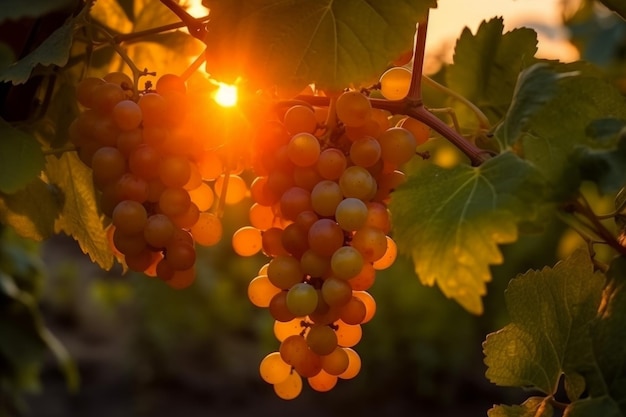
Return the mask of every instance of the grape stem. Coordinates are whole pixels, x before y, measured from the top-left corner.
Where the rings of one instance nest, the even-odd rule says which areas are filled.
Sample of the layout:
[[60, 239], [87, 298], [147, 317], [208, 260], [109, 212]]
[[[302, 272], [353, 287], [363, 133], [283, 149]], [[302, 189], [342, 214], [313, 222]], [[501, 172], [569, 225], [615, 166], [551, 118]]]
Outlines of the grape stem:
[[197, 19], [190, 15], [186, 10], [173, 0], [160, 0], [161, 2], [180, 18], [182, 22], [187, 28], [190, 34], [206, 44], [205, 40], [207, 29], [206, 20], [208, 16], [204, 18]]

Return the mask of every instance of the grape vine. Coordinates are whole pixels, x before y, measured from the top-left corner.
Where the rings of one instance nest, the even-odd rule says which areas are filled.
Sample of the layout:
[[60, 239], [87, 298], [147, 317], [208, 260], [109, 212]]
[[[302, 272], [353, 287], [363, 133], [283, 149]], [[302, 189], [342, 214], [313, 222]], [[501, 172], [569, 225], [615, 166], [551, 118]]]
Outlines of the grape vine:
[[[399, 256], [411, 257], [417, 278], [476, 315], [484, 313], [483, 301], [495, 266], [506, 263], [503, 247], [556, 225], [576, 243], [561, 239], [553, 264], [540, 270], [516, 270], [504, 297], [512, 323], [488, 335], [483, 345], [487, 378], [496, 385], [530, 387], [538, 393], [519, 406], [494, 405], [489, 416], [552, 415], [555, 409], [572, 416], [624, 415], [623, 374], [624, 349], [616, 347], [625, 334], [623, 288], [625, 256], [626, 104], [620, 91], [590, 64], [545, 61], [536, 57], [536, 33], [523, 27], [506, 33], [501, 18], [484, 22], [475, 34], [464, 30], [456, 45], [454, 63], [432, 76], [423, 75], [429, 12], [436, 0], [387, 2], [374, 0], [352, 4], [233, 3], [205, 0], [211, 15], [196, 19], [174, 0], [161, 0], [149, 6], [162, 25], [139, 21], [133, 30], [109, 27], [103, 18], [110, 10], [97, 1], [82, 1], [42, 43], [0, 71], [0, 80], [16, 84], [0, 91], [5, 104], [18, 95], [21, 83], [30, 84], [32, 111], [1, 114], [0, 167], [14, 175], [0, 177], [0, 222], [24, 237], [41, 240], [62, 232], [74, 236], [83, 251], [105, 270], [117, 263], [182, 291], [197, 280], [200, 248], [228, 244], [239, 257], [265, 256], [268, 260], [246, 286], [251, 304], [269, 311], [278, 345], [259, 362], [260, 375], [282, 400], [299, 397], [305, 380], [314, 391], [330, 391], [340, 379], [354, 379], [364, 364], [356, 349], [378, 307], [371, 293], [379, 274], [391, 267]], [[174, 56], [185, 48], [191, 58], [166, 66], [140, 46], [163, 43]], [[232, 238], [225, 236], [224, 219], [231, 207], [246, 205], [248, 224], [236, 225]], [[615, 199], [614, 208], [597, 207], [591, 189]], [[372, 44], [363, 49], [353, 38], [361, 36]], [[625, 10], [607, 1], [606, 5], [624, 17]], [[0, 291], [16, 301], [18, 291]]]

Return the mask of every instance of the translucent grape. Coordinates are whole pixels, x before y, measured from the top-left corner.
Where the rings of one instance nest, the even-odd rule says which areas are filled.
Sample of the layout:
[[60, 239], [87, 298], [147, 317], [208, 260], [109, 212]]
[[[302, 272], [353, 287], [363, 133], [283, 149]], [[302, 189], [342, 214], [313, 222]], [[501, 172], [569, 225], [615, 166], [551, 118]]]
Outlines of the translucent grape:
[[356, 198], [366, 201], [372, 198], [375, 194], [377, 187], [375, 179], [372, 176], [365, 168], [358, 166], [351, 166], [344, 171], [339, 180], [339, 184], [344, 196]]
[[342, 202], [343, 198], [342, 190], [336, 182], [329, 180], [322, 180], [312, 190], [310, 194], [311, 204], [315, 212], [321, 216], [334, 216], [337, 206]]
[[212, 213], [204, 212], [200, 214], [198, 222], [191, 228], [191, 232], [195, 241], [200, 244], [206, 246], [212, 246], [218, 243], [221, 239], [223, 231], [222, 224], [219, 218]]
[[379, 270], [383, 270], [391, 266], [394, 262], [397, 256], [397, 245], [390, 236], [386, 236], [387, 243], [387, 247], [385, 252], [383, 256], [374, 262], [373, 265], [374, 269]]
[[278, 293], [282, 291], [273, 285], [268, 279], [267, 275], [258, 275], [249, 283], [247, 291], [248, 297], [254, 306], [265, 308], [269, 307], [271, 299]]
[[226, 193], [225, 203], [231, 205], [236, 204], [243, 200], [246, 196], [248, 191], [247, 183], [238, 175], [231, 175], [227, 176], [222, 174], [216, 180], [214, 184], [214, 191], [218, 198], [221, 198], [224, 189]]
[[364, 228], [357, 230], [352, 238], [351, 245], [361, 253], [365, 261], [369, 262], [373, 262], [383, 257], [387, 249], [387, 237], [381, 230], [371, 227], [364, 227]]
[[343, 230], [349, 231], [353, 231], [358, 229], [365, 225], [368, 218], [368, 207], [361, 199], [349, 197], [342, 200], [338, 205], [335, 211], [335, 217], [338, 224]]
[[286, 111], [283, 122], [288, 132], [294, 134], [301, 132], [314, 133], [317, 128], [317, 121], [315, 113], [310, 107], [302, 105], [294, 105]]
[[317, 305], [318, 299], [317, 293], [314, 287], [307, 283], [297, 283], [288, 290], [286, 300], [288, 309], [296, 316], [306, 316], [314, 311]]
[[370, 118], [372, 108], [369, 99], [359, 92], [354, 91], [343, 92], [337, 99], [336, 104], [336, 109], [337, 117], [347, 126], [356, 127], [364, 125]]
[[349, 361], [349, 357], [344, 348], [338, 347], [334, 349], [334, 351], [327, 355], [321, 356], [322, 366], [324, 371], [331, 375], [339, 375], [346, 371], [348, 367]]
[[389, 100], [400, 100], [407, 96], [410, 86], [412, 76], [412, 72], [408, 69], [404, 67], [392, 67], [383, 73], [380, 78], [381, 89], [380, 90], [382, 95]]
[[361, 361], [360, 357], [357, 352], [350, 348], [344, 348], [344, 350], [347, 354], [349, 359], [347, 369], [342, 373], [338, 375], [339, 378], [344, 379], [351, 379], [355, 377], [360, 372], [361, 366]]
[[417, 143], [413, 135], [406, 129], [399, 127], [392, 127], [384, 132], [377, 138], [381, 146], [381, 156], [383, 160], [396, 166], [399, 166], [409, 161], [415, 154]]
[[337, 376], [329, 374], [323, 370], [316, 375], [307, 379], [309, 386], [316, 391], [321, 392], [328, 392], [334, 388], [338, 380]]
[[350, 158], [354, 164], [365, 168], [373, 166], [381, 158], [381, 146], [379, 142], [372, 137], [366, 136], [358, 139], [353, 142], [350, 149]]
[[295, 398], [299, 395], [302, 390], [302, 379], [300, 375], [295, 372], [291, 372], [287, 378], [283, 381], [274, 385], [274, 390], [277, 396], [282, 399], [286, 400], [290, 400]]
[[272, 284], [279, 288], [287, 290], [291, 288], [295, 285], [302, 282], [303, 276], [303, 272], [301, 268], [300, 263], [297, 259], [291, 256], [286, 256], [277, 256], [270, 261], [268, 268], [268, 277]]
[[324, 179], [335, 180], [339, 178], [347, 166], [347, 160], [344, 154], [338, 148], [328, 148], [321, 152], [316, 165], [317, 170]]
[[318, 139], [310, 133], [300, 133], [293, 136], [289, 142], [287, 148], [287, 153], [289, 158], [295, 165], [304, 167], [314, 165], [318, 160], [320, 153], [320, 144]]
[[366, 316], [362, 319], [361, 323], [366, 323], [370, 321], [374, 317], [376, 310], [376, 303], [374, 297], [369, 293], [365, 291], [353, 291], [353, 295], [358, 298], [364, 303], [366, 310]]
[[238, 229], [233, 235], [232, 240], [232, 246], [236, 253], [241, 256], [253, 256], [261, 250], [262, 246], [262, 239], [260, 230], [254, 227], [247, 226]]
[[291, 372], [291, 366], [284, 362], [281, 358], [279, 352], [272, 352], [263, 358], [259, 366], [260, 375], [263, 380], [271, 384], [276, 384], [285, 381], [289, 376]]

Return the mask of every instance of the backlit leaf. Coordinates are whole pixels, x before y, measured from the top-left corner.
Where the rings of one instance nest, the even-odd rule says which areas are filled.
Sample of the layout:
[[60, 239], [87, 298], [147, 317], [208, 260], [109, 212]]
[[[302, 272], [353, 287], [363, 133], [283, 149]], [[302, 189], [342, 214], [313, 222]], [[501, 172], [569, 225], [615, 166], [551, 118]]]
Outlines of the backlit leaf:
[[0, 193], [0, 222], [11, 226], [20, 236], [40, 241], [54, 235], [54, 224], [56, 219], [60, 212], [61, 206], [58, 190], [40, 179], [36, 179], [18, 192], [9, 195]]
[[[520, 71], [533, 64], [535, 60], [534, 56], [537, 50], [537, 34], [530, 28], [519, 28], [503, 34], [504, 26], [502, 18], [494, 18], [481, 24], [476, 33], [472, 34], [468, 28], [464, 29], [455, 46], [454, 63], [446, 70], [446, 80], [447, 86], [479, 107], [487, 116], [492, 123], [499, 121], [505, 114], [509, 106]], [[476, 118], [469, 114], [467, 108], [454, 102], [453, 105], [463, 125], [470, 123], [476, 124]]]
[[530, 397], [521, 405], [515, 405], [511, 406], [503, 405], [496, 405], [487, 412], [488, 417], [551, 417], [553, 414], [553, 407], [545, 398], [539, 397]]
[[394, 192], [390, 207], [394, 221], [394, 238], [397, 242], [400, 250], [412, 256], [417, 274], [422, 282], [427, 285], [437, 284], [447, 297], [453, 298], [474, 315], [482, 312], [481, 296], [486, 292], [485, 283], [491, 279], [489, 266], [503, 261], [498, 244], [515, 242], [518, 235], [518, 222], [535, 219], [543, 191], [543, 180], [532, 166], [510, 153], [504, 153], [488, 161], [479, 167], [460, 165], [450, 169], [444, 169], [428, 162], [422, 162], [415, 174], [411, 175], [406, 183]]
[[497, 385], [531, 387], [549, 395], [556, 393], [561, 374], [591, 372], [592, 346], [590, 331], [600, 303], [605, 278], [600, 272], [596, 272], [586, 251], [578, 250], [568, 259], [557, 264], [552, 268], [547, 267], [540, 271], [530, 271], [511, 281], [505, 294], [507, 306], [512, 322], [498, 332], [488, 335], [484, 344], [485, 362], [488, 368], [486, 374], [487, 378]]
[[12, 127], [11, 125], [0, 119], [0, 192], [9, 194], [14, 193], [19, 190], [38, 177], [44, 166], [44, 157], [40, 145], [33, 136]]
[[15, 85], [25, 83], [31, 75], [33, 69], [39, 65], [47, 66], [50, 65], [64, 66], [67, 62], [69, 58], [74, 28], [75, 19], [70, 18], [62, 26], [57, 29], [33, 51], [20, 60], [14, 63], [0, 72], [0, 81], [4, 81], [11, 82]]
[[207, 38], [207, 69], [218, 79], [228, 82], [240, 76], [250, 81], [254, 87], [279, 86], [297, 93], [307, 84], [315, 82], [317, 86], [325, 90], [339, 91], [351, 85], [359, 86], [375, 82], [392, 60], [412, 47], [416, 24], [429, 8], [436, 6], [436, 0], [341, 0], [266, 0], [244, 1], [205, 0], [204, 4], [211, 9], [211, 16], [215, 17], [209, 22]]
[[64, 232], [73, 237], [78, 243], [83, 252], [89, 255], [91, 259], [104, 269], [108, 270], [113, 266], [114, 256], [109, 246], [102, 220], [98, 213], [90, 169], [83, 164], [74, 152], [63, 153], [60, 158], [52, 157], [47, 158], [46, 172], [51, 182], [58, 186], [63, 197], [63, 208], [61, 216], [55, 224], [55, 232]]

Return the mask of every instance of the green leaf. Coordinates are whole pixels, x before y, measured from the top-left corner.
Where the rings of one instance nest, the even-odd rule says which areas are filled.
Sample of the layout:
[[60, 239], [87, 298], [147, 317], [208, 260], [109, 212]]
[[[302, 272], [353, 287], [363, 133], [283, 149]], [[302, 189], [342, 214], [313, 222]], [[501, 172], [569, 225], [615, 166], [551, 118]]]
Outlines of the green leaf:
[[392, 60], [412, 48], [416, 24], [425, 14], [429, 7], [436, 7], [436, 0], [344, 0], [340, 1], [324, 0], [268, 0], [246, 1], [205, 0], [204, 4], [211, 9], [212, 18], [208, 25], [207, 42], [207, 70], [219, 80], [230, 82], [239, 77], [249, 80], [253, 87], [270, 87], [276, 85], [296, 94], [307, 84], [314, 82], [325, 91], [341, 91], [344, 87], [366, 85], [375, 82]]
[[[481, 24], [474, 36], [466, 27], [457, 41], [454, 54], [454, 63], [446, 70], [446, 80], [447, 86], [479, 107], [487, 116], [494, 123], [503, 118], [511, 102], [518, 76], [521, 70], [535, 62], [534, 56], [537, 50], [537, 35], [532, 29], [524, 28], [517, 29], [503, 34], [504, 27], [502, 18], [495, 18]], [[476, 120], [466, 107], [454, 102], [453, 106], [464, 126], [470, 124], [476, 125]]]
[[90, 16], [113, 30], [123, 33], [127, 33], [133, 30], [133, 25], [123, 7], [116, 1], [96, 1], [90, 12]]
[[626, 4], [621, 0], [600, 0], [606, 7], [620, 15], [623, 19], [626, 19]]
[[3, 0], [0, 10], [0, 24], [6, 20], [17, 20], [23, 18], [37, 18], [58, 10], [69, 7], [76, 3], [75, 0], [30, 0], [26, 1], [20, 0]]
[[40, 145], [34, 137], [26, 133], [14, 128], [0, 118], [0, 192], [10, 194], [14, 193], [21, 189], [38, 177], [44, 166], [45, 162], [43, 153]]
[[459, 165], [451, 169], [445, 169], [425, 161], [418, 162], [419, 167], [416, 173], [409, 176], [408, 181], [394, 192], [390, 207], [394, 221], [394, 237], [401, 251], [411, 255], [415, 264], [415, 270], [423, 284], [430, 285], [437, 283], [447, 297], [453, 298], [474, 315], [482, 313], [482, 303], [480, 297], [486, 293], [485, 283], [491, 279], [489, 266], [503, 261], [498, 244], [515, 242], [518, 235], [517, 226], [521, 221], [535, 221], [543, 192], [543, 180], [532, 166], [511, 153], [504, 153], [488, 161], [479, 167]]
[[0, 72], [0, 81], [9, 81], [16, 85], [24, 83], [28, 80], [34, 68], [40, 65], [46, 66], [51, 65], [64, 66], [69, 59], [72, 42], [75, 20], [71, 18], [66, 21], [65, 24], [57, 29], [34, 50], [25, 57]]
[[626, 120], [608, 117], [595, 120], [590, 123], [586, 130], [586, 135], [599, 141], [607, 141], [615, 139], [623, 128], [626, 127]]
[[505, 294], [506, 303], [512, 322], [498, 332], [489, 334], [483, 346], [487, 368], [486, 376], [493, 383], [504, 386], [531, 387], [551, 396], [556, 392], [561, 374], [565, 374], [566, 378], [572, 373], [590, 372], [592, 357], [592, 344], [590, 332], [601, 299], [604, 277], [601, 273], [595, 271], [588, 254], [582, 250], [578, 250], [568, 259], [560, 262], [553, 268], [547, 267], [540, 271], [530, 271], [511, 281]]
[[595, 396], [609, 394], [620, 406], [622, 413], [626, 414], [626, 347], [623, 342], [626, 338], [626, 257], [617, 257], [611, 264], [607, 274], [609, 282], [604, 291], [601, 305], [598, 314], [598, 320], [592, 330], [594, 355], [603, 377], [602, 380], [592, 380], [588, 391]]
[[57, 188], [46, 183], [40, 179], [36, 179], [24, 188], [14, 194], [8, 195], [0, 193], [0, 223], [9, 225], [15, 230], [18, 235], [35, 240], [40, 241], [53, 235], [55, 221], [59, 214], [61, 209], [60, 195]]
[[572, 158], [578, 161], [581, 179], [593, 181], [597, 183], [599, 188], [602, 193], [613, 193], [620, 189], [626, 182], [626, 150], [626, 135], [621, 137], [616, 149], [604, 150], [595, 150], [584, 147], [578, 148]]
[[488, 417], [552, 417], [554, 411], [552, 406], [545, 397], [530, 397], [521, 405], [515, 405], [511, 406], [503, 405], [497, 405], [487, 411]]
[[620, 410], [617, 404], [609, 397], [604, 397], [580, 400], [569, 405], [566, 409], [563, 415], [565, 417], [593, 417], [597, 416], [608, 417], [622, 417], [625, 415]]
[[580, 76], [564, 78], [559, 84], [558, 90], [554, 98], [535, 113], [525, 128], [519, 143], [525, 158], [534, 163], [550, 183], [557, 185], [559, 189], [566, 193], [578, 187], [580, 180], [578, 165], [579, 161], [572, 154], [580, 147], [587, 147], [591, 149], [615, 149], [617, 139], [610, 141], [597, 141], [587, 135], [588, 128], [594, 120], [610, 117], [620, 119], [626, 119], [626, 103], [622, 95], [612, 84], [597, 76], [593, 69], [589, 70], [583, 64], [578, 63], [561, 67], [565, 71], [581, 71]]
[[44, 119], [37, 125], [37, 132], [43, 137], [45, 142], [52, 148], [57, 148], [61, 147], [69, 142], [69, 128], [74, 119], [79, 116], [80, 110], [76, 98], [76, 86], [74, 82], [65, 81], [61, 82], [50, 103]]
[[63, 196], [63, 209], [60, 217], [55, 224], [55, 232], [62, 231], [72, 236], [78, 243], [83, 252], [89, 255], [92, 261], [96, 262], [102, 269], [109, 270], [113, 266], [114, 256], [110, 248], [102, 220], [98, 213], [95, 193], [92, 181], [91, 170], [83, 164], [74, 152], [66, 152], [60, 158], [52, 157], [47, 158], [46, 172], [51, 182], [58, 186]]
[[546, 63], [538, 63], [522, 71], [518, 78], [511, 104], [504, 118], [504, 121], [499, 125], [494, 134], [500, 141], [501, 148], [504, 149], [518, 138], [529, 119], [532, 114], [553, 97], [556, 91], [556, 84], [558, 77], [557, 73]]

